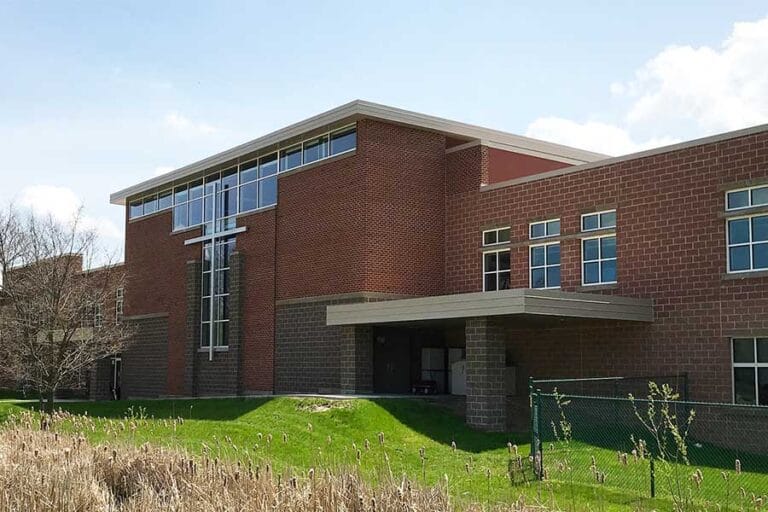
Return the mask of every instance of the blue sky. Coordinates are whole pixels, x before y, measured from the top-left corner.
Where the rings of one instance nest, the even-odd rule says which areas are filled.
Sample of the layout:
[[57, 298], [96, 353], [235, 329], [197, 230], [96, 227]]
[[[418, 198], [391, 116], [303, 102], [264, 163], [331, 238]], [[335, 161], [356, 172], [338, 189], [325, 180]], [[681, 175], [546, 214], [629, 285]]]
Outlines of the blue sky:
[[768, 6], [764, 1], [592, 2], [424, 2], [45, 2], [0, 0], [0, 174], [3, 178], [0, 200], [66, 217], [82, 203], [89, 223], [101, 232], [107, 245], [119, 251], [123, 229], [122, 209], [108, 204], [109, 193], [354, 99], [360, 98], [613, 154], [618, 154], [768, 121]]

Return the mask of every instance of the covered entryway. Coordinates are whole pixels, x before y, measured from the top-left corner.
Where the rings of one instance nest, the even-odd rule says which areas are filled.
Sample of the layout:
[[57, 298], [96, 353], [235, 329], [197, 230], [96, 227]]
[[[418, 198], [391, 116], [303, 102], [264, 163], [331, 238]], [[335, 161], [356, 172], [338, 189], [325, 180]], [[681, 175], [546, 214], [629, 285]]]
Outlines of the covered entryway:
[[[508, 385], [507, 324], [516, 319], [543, 325], [558, 318], [595, 319], [645, 323], [653, 321], [653, 304], [651, 300], [549, 290], [516, 289], [510, 290], [327, 306], [327, 325], [347, 326], [341, 349], [341, 374], [343, 391], [348, 393], [385, 392], [385, 386], [393, 392], [405, 392], [408, 375], [413, 383], [414, 361], [424, 360], [413, 352], [413, 332], [422, 329], [442, 329], [443, 334], [459, 326], [466, 357], [466, 416], [468, 424], [482, 430], [501, 431], [506, 429], [506, 401]], [[392, 346], [386, 347], [387, 333], [391, 333]], [[375, 347], [379, 341], [383, 341], [381, 349]], [[381, 361], [376, 363], [377, 352]]]

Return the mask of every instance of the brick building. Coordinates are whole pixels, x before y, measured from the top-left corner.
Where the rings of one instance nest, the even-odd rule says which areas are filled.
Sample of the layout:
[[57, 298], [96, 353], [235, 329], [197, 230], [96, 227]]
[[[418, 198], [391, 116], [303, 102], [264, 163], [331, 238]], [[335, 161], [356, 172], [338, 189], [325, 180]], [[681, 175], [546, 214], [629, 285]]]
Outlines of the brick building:
[[527, 377], [625, 376], [688, 372], [692, 399], [768, 403], [768, 239], [768, 125], [616, 158], [357, 100], [203, 160], [112, 194], [112, 202], [126, 207], [125, 264], [130, 278], [125, 294], [125, 318], [137, 325], [136, 343], [122, 355], [122, 394], [127, 397], [241, 395], [293, 392], [410, 393], [413, 389], [467, 394], [467, 422], [482, 429], [502, 430], [518, 415]]

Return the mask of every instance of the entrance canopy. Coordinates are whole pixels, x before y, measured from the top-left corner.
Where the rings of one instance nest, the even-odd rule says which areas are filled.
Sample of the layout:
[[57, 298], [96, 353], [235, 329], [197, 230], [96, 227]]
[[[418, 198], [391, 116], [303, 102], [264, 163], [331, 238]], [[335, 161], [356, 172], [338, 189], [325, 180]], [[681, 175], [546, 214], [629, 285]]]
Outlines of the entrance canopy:
[[332, 305], [327, 307], [327, 325], [362, 325], [499, 316], [522, 315], [567, 317], [647, 322], [652, 322], [654, 317], [652, 300], [597, 294], [566, 292], [555, 290], [511, 289], [498, 291], [448, 295], [348, 304]]

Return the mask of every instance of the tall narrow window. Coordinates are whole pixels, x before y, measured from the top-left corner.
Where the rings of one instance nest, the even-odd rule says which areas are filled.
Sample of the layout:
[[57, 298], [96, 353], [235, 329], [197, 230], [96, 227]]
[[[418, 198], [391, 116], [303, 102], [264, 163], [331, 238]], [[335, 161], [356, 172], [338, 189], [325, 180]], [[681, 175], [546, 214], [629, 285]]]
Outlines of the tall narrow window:
[[763, 214], [737, 218], [727, 220], [727, 233], [728, 249], [727, 256], [729, 273], [747, 272], [768, 269], [768, 215]]
[[582, 276], [582, 284], [587, 285], [604, 284], [617, 283], [616, 260], [616, 235], [605, 236], [585, 239], [582, 240], [582, 259], [583, 263]]
[[530, 249], [530, 287], [539, 289], [552, 288], [558, 288], [560, 285], [560, 242], [531, 246]]
[[116, 324], [122, 323], [124, 312], [124, 288], [121, 287], [116, 289], [115, 306], [115, 320]]
[[217, 239], [215, 243], [207, 242], [203, 247], [201, 317], [201, 348], [209, 348], [212, 341], [214, 347], [227, 347], [229, 343], [229, 258], [234, 250], [235, 242], [235, 237], [226, 237], [228, 238]]
[[732, 338], [734, 398], [734, 403], [754, 405], [768, 405], [768, 338]]
[[491, 291], [509, 289], [510, 285], [510, 250], [503, 250], [483, 253], [483, 291]]

